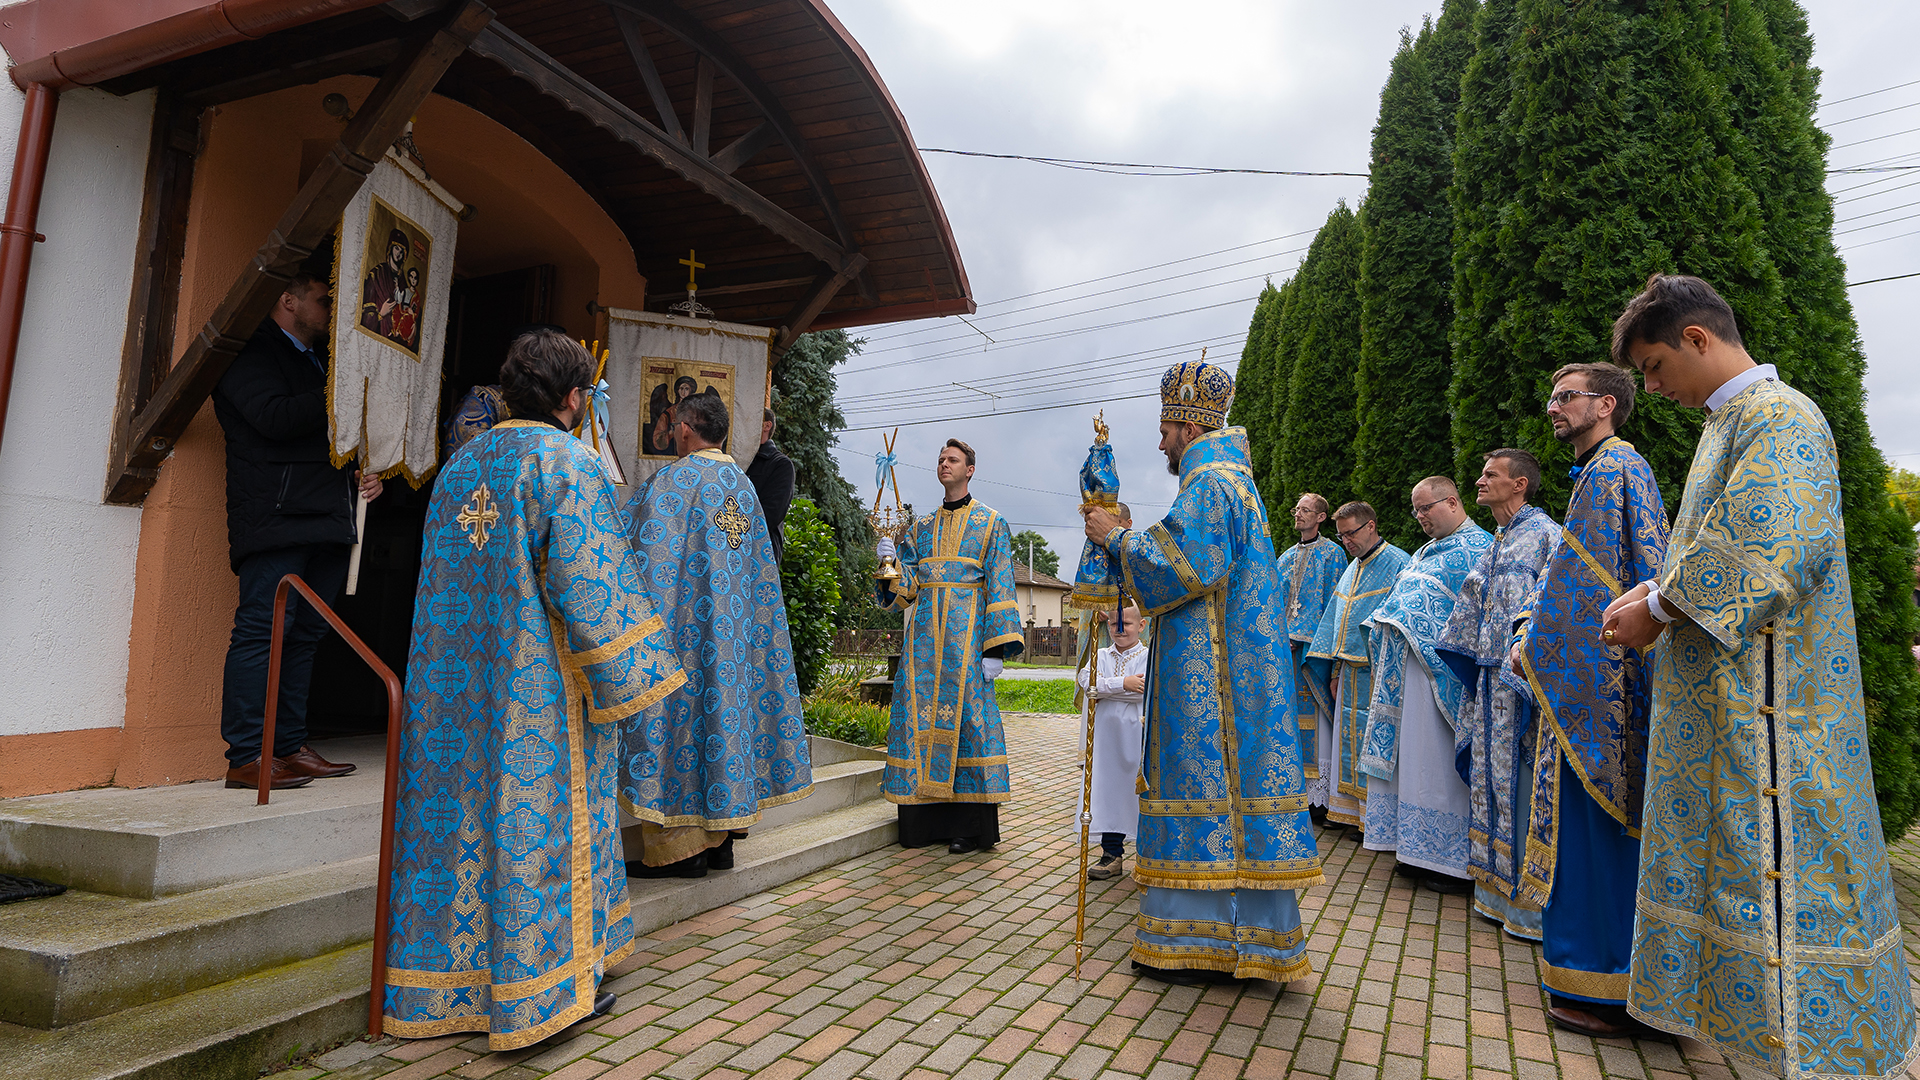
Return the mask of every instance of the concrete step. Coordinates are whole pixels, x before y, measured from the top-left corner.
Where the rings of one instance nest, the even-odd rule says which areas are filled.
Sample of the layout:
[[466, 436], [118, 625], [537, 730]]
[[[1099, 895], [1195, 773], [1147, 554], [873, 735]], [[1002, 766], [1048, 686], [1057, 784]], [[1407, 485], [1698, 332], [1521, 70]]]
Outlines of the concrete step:
[[315, 781], [304, 788], [272, 792], [270, 806], [256, 807], [252, 791], [226, 789], [221, 781], [141, 789], [94, 789], [0, 801], [0, 871], [46, 879], [89, 892], [143, 898], [167, 896], [364, 857], [377, 848], [383, 793], [384, 737], [329, 741], [317, 747], [331, 760], [354, 762], [360, 771], [347, 777]]
[[365, 1033], [369, 990], [370, 947], [361, 945], [51, 1031], [0, 1023], [0, 1076], [36, 1080], [250, 1080], [267, 1066]]
[[817, 736], [809, 736], [811, 761], [816, 768], [823, 765], [857, 761], [878, 761], [885, 763], [885, 749], [865, 747]]
[[152, 900], [74, 891], [56, 897], [0, 906], [0, 1021], [40, 1028], [63, 1027], [371, 940], [377, 857], [368, 857]]
[[711, 872], [701, 879], [628, 880], [635, 934], [645, 934], [898, 842], [897, 809], [890, 803], [874, 799], [774, 828], [755, 827], [748, 838], [734, 842], [735, 869]]
[[779, 828], [801, 820], [881, 798], [880, 785], [886, 764], [883, 760], [855, 760], [813, 765], [813, 791], [807, 798], [766, 810], [753, 828], [755, 832]]

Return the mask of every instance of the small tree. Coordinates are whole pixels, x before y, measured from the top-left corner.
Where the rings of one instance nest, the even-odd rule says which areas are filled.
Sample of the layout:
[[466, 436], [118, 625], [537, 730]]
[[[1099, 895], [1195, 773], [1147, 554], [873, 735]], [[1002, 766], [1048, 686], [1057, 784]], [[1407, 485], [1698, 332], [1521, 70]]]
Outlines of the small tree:
[[1050, 549], [1045, 538], [1034, 530], [1025, 530], [1010, 537], [1013, 561], [1047, 575], [1057, 577], [1059, 572], [1059, 555]]
[[838, 623], [837, 615], [841, 596], [839, 575], [840, 563], [835, 537], [811, 500], [803, 496], [795, 499], [784, 522], [785, 550], [781, 578], [799, 688], [803, 696], [811, 693], [818, 683], [829, 658]]
[[1889, 469], [1886, 486], [1897, 507], [1906, 516], [1909, 526], [1920, 525], [1920, 474], [1897, 466]]

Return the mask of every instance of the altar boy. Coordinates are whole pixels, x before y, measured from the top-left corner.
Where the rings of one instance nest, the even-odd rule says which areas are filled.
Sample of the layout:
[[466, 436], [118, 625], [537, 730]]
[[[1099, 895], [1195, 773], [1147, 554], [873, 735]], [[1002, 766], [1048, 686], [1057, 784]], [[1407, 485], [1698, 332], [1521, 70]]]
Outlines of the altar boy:
[[[1102, 856], [1088, 871], [1089, 880], [1107, 880], [1123, 873], [1124, 841], [1137, 832], [1139, 808], [1135, 785], [1143, 755], [1143, 708], [1148, 649], [1140, 640], [1143, 620], [1137, 607], [1125, 607], [1108, 623], [1113, 644], [1098, 650], [1092, 668], [1079, 671], [1078, 680], [1094, 713], [1092, 768], [1091, 831], [1100, 835]], [[1082, 761], [1086, 760], [1085, 729], [1081, 729]]]

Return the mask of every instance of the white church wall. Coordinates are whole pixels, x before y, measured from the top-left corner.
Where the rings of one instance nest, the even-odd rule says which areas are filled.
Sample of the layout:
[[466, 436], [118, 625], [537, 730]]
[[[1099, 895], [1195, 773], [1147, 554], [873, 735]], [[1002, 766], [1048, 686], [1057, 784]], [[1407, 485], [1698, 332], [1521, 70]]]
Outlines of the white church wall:
[[[120, 98], [93, 89], [75, 89], [61, 95], [37, 229], [48, 238], [34, 250], [14, 379], [0, 454], [0, 668], [7, 688], [0, 696], [0, 736], [122, 726], [140, 509], [105, 505], [102, 500], [141, 211], [154, 96], [151, 91]], [[9, 80], [0, 80], [0, 200], [10, 177], [25, 95]]]

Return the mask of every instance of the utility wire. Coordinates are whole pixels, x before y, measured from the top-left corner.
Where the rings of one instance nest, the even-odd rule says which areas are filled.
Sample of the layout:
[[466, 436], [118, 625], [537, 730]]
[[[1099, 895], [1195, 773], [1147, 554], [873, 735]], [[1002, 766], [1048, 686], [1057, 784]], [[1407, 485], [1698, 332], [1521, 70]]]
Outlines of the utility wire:
[[1112, 162], [1042, 156], [1003, 154], [937, 148], [917, 147], [919, 152], [978, 158], [1024, 161], [1077, 170], [1114, 173], [1120, 175], [1169, 176], [1234, 174], [1310, 177], [1371, 177], [1368, 172], [1276, 170]]
[[[1085, 327], [1059, 330], [998, 342], [998, 348], [1003, 349], [1046, 341], [1054, 341], [1082, 334], [1128, 326], [1203, 311], [1249, 303], [1257, 300], [1257, 296], [1238, 298], [1233, 300]], [[847, 369], [842, 375], [927, 363], [973, 353], [974, 349], [968, 348], [892, 362], [867, 368]], [[994, 351], [994, 346], [986, 346], [980, 351]]]
[[1824, 130], [1829, 130], [1833, 127], [1859, 120], [1901, 111], [1920, 106], [1920, 101], [1877, 111], [1823, 124], [1821, 126]]
[[1879, 89], [1828, 101], [1821, 102], [1816, 105], [1815, 110], [1823, 109], [1829, 106], [1873, 96], [1909, 86], [1920, 85], [1920, 80], [1912, 80]]
[[[1154, 358], [1204, 345], [1210, 348], [1219, 345], [1230, 347], [1245, 340], [1244, 335], [1228, 334], [1159, 346], [1077, 362], [1046, 370], [1058, 374], [1139, 357]], [[894, 398], [896, 392], [880, 391], [836, 399], [844, 404]], [[899, 391], [900, 394], [917, 394], [923, 391], [932, 392], [942, 387], [925, 386]]]
[[[1121, 356], [1107, 356], [1040, 370], [1031, 374], [996, 377], [993, 385], [1011, 394], [1024, 394], [1040, 388], [1052, 389], [1086, 385], [1090, 377], [1130, 377], [1116, 372], [1121, 371], [1137, 374], [1146, 371], [1161, 372], [1160, 362], [1168, 356], [1188, 351], [1195, 345], [1229, 348], [1245, 342], [1245, 335], [1230, 335], [1161, 347]], [[860, 408], [873, 401], [902, 407], [934, 403], [951, 394], [951, 384], [942, 384], [907, 388], [894, 392], [879, 392], [838, 399], [843, 408]], [[1120, 364], [1127, 355], [1144, 358], [1131, 364]]]
[[1920, 132], [1920, 127], [1896, 132], [1829, 147], [1829, 151], [1881, 141], [1891, 138]]
[[1920, 271], [1848, 283], [1845, 287], [1852, 288], [1862, 285], [1920, 277]]

